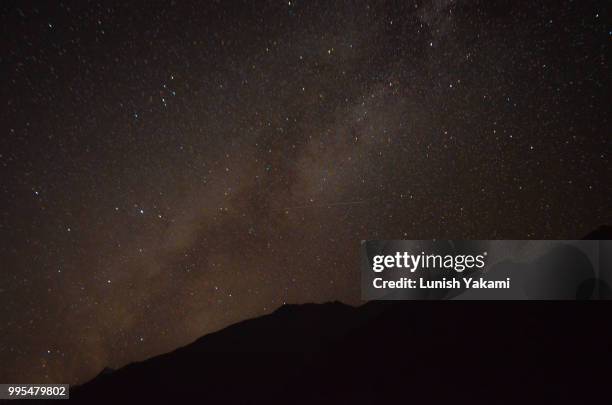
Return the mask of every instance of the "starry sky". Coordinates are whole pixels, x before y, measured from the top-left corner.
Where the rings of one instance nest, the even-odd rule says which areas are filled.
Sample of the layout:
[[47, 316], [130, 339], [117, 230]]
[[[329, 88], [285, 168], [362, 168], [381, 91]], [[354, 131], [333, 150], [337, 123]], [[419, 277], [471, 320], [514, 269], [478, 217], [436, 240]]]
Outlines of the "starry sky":
[[515, 239], [578, 238], [611, 219], [610, 54], [611, 28], [609, 6], [603, 1], [396, 1], [288, 1], [155, 2], [1, 2], [0, 224], [0, 382], [85, 382], [106, 366], [115, 367], [165, 352], [239, 320], [269, 313], [285, 303], [339, 301], [360, 304], [358, 255], [361, 239]]

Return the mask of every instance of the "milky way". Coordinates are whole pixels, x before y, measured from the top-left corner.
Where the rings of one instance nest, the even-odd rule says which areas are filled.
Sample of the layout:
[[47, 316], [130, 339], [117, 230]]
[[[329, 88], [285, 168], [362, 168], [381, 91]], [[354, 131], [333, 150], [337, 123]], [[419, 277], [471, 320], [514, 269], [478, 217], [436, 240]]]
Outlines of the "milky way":
[[610, 219], [610, 77], [609, 66], [610, 21], [604, 19], [605, 2], [518, 2], [510, 1], [291, 2], [174, 2], [161, 6], [142, 3], [74, 2], [32, 4], [20, 1], [2, 5], [1, 173], [0, 382], [84, 382], [106, 366], [115, 367], [165, 352], [239, 320], [271, 312], [283, 304], [336, 300], [359, 305], [358, 253], [361, 239], [407, 239], [578, 238]]

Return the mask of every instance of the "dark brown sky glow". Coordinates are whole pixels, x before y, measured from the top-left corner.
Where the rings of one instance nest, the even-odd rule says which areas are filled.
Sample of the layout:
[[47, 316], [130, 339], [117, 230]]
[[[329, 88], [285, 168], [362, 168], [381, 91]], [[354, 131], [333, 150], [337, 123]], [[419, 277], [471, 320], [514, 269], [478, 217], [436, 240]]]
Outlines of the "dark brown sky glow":
[[609, 21], [604, 21], [604, 2], [543, 2], [539, 5], [507, 1], [329, 2], [177, 2], [155, 7], [148, 3], [80, 2], [2, 4], [2, 71], [0, 249], [0, 382], [84, 382], [106, 366], [115, 367], [176, 348], [233, 322], [269, 312], [283, 304], [336, 300], [359, 304], [358, 248], [361, 239], [411, 239], [578, 238], [610, 219], [610, 126]]

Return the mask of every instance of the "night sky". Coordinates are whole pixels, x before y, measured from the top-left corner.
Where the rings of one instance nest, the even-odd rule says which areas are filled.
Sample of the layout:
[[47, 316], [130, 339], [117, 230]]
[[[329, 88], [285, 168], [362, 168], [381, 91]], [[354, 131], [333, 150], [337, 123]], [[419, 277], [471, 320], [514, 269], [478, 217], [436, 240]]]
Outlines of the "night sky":
[[2, 1], [0, 155], [0, 382], [85, 382], [106, 366], [117, 367], [173, 349], [234, 322], [271, 312], [283, 304], [337, 300], [360, 304], [358, 252], [361, 239], [575, 239], [612, 220], [609, 45], [612, 37], [608, 2], [578, 1], [453, 1], [343, 2], [293, 1], [128, 3]]

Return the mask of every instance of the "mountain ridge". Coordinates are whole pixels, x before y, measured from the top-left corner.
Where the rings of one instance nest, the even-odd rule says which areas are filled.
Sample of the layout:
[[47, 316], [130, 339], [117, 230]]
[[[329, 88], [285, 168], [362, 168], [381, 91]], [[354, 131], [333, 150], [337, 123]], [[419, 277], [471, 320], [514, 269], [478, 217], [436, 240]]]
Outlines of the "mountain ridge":
[[[105, 403], [118, 397], [145, 402], [180, 399], [184, 401], [199, 400], [216, 403], [370, 403], [395, 399], [418, 399], [419, 403], [436, 403], [468, 398], [473, 403], [510, 403], [522, 402], [573, 403], [599, 399], [612, 363], [612, 342], [611, 303], [603, 301], [581, 302], [499, 302], [397, 301], [372, 301], [356, 307], [336, 301], [319, 304], [285, 304], [269, 314], [242, 321], [202, 337], [176, 350], [99, 375], [91, 381], [73, 389], [71, 396], [74, 400], [89, 403]], [[588, 234], [593, 235], [610, 237], [609, 226]], [[448, 373], [451, 377], [438, 380], [434, 376]], [[505, 392], [505, 397], [498, 397], [496, 392]], [[408, 383], [410, 388], [407, 393], [403, 388]], [[563, 386], [558, 392], [550, 388]]]

